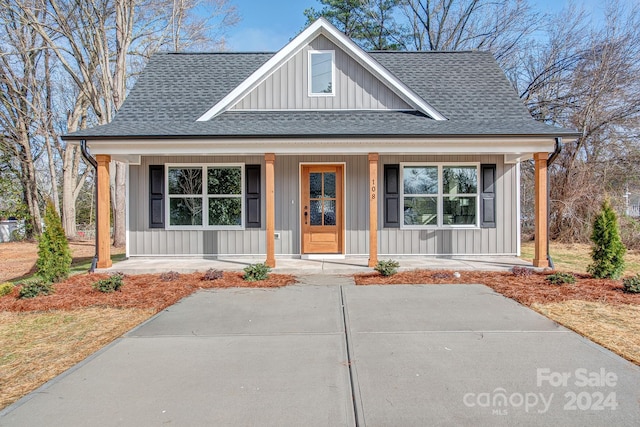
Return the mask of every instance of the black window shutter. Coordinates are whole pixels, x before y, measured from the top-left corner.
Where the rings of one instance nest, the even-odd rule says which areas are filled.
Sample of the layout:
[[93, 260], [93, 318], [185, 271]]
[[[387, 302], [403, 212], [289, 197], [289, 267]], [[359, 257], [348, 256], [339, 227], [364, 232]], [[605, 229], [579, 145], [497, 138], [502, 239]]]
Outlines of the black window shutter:
[[246, 183], [245, 200], [246, 217], [245, 224], [245, 228], [261, 228], [261, 166], [259, 165], [245, 165], [245, 179]]
[[164, 165], [149, 165], [149, 228], [165, 228], [164, 219]]
[[481, 192], [480, 196], [481, 210], [481, 228], [496, 228], [496, 193], [495, 189], [496, 171], [496, 164], [481, 164]]
[[400, 228], [400, 183], [399, 164], [384, 164], [384, 227], [389, 228]]

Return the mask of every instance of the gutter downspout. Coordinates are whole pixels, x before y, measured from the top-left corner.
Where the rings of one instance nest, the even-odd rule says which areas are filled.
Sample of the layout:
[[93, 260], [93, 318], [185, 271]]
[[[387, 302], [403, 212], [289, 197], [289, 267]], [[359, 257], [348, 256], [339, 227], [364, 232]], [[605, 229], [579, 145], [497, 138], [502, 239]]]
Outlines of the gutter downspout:
[[97, 265], [98, 259], [98, 244], [99, 240], [98, 231], [99, 230], [98, 225], [98, 208], [97, 185], [97, 169], [98, 165], [96, 160], [91, 155], [88, 150], [86, 143], [86, 140], [82, 139], [80, 142], [81, 152], [84, 158], [94, 169], [94, 185], [95, 197], [94, 197], [96, 206], [95, 207], [95, 254], [92, 261], [89, 271], [92, 274], [95, 270]]
[[550, 254], [549, 219], [550, 213], [550, 177], [549, 168], [561, 152], [564, 145], [561, 137], [556, 137], [555, 148], [554, 152], [550, 155], [547, 161], [547, 244], [547, 259], [550, 267], [553, 271], [555, 269], [554, 265], [553, 260]]

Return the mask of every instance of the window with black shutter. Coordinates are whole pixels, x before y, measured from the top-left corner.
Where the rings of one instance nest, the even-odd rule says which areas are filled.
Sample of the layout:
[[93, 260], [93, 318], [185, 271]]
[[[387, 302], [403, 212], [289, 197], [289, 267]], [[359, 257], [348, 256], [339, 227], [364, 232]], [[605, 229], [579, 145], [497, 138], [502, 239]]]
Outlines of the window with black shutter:
[[245, 165], [246, 182], [245, 201], [246, 216], [245, 227], [248, 228], [261, 228], [261, 165]]
[[149, 228], [165, 228], [164, 219], [164, 185], [164, 165], [149, 165]]
[[386, 164], [384, 167], [384, 228], [400, 228], [400, 198], [399, 175], [399, 164]]
[[481, 228], [496, 228], [496, 217], [495, 213], [496, 209], [496, 190], [495, 186], [496, 174], [496, 164], [481, 164], [481, 171]]

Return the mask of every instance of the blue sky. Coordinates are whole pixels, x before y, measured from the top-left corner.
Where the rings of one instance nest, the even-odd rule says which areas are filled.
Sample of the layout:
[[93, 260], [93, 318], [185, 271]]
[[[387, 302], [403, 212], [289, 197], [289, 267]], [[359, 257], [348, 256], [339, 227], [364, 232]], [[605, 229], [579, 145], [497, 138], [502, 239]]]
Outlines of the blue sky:
[[276, 51], [283, 47], [290, 39], [294, 37], [304, 28], [306, 20], [303, 14], [304, 10], [310, 7], [319, 8], [317, 0], [230, 0], [237, 8], [241, 18], [239, 24], [228, 32], [227, 45], [229, 51]]
[[[241, 17], [240, 23], [227, 32], [227, 46], [229, 51], [267, 51], [272, 52], [281, 49], [288, 41], [294, 37], [304, 28], [305, 20], [303, 11], [310, 7], [320, 8], [319, 2], [315, 0], [229, 0], [236, 6]], [[558, 10], [569, 2], [566, 0], [531, 0], [531, 4], [543, 10], [550, 11]], [[603, 9], [603, 0], [584, 0], [579, 3], [584, 5], [587, 10], [591, 11], [596, 15], [601, 14]], [[630, 3], [635, 0], [626, 0]]]

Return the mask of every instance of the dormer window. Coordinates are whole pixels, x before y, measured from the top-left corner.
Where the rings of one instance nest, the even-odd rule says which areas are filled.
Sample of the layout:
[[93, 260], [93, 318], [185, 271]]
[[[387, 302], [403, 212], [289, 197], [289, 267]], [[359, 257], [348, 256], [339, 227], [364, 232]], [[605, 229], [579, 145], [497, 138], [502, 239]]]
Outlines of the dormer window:
[[334, 65], [335, 51], [309, 51], [309, 96], [334, 96]]

